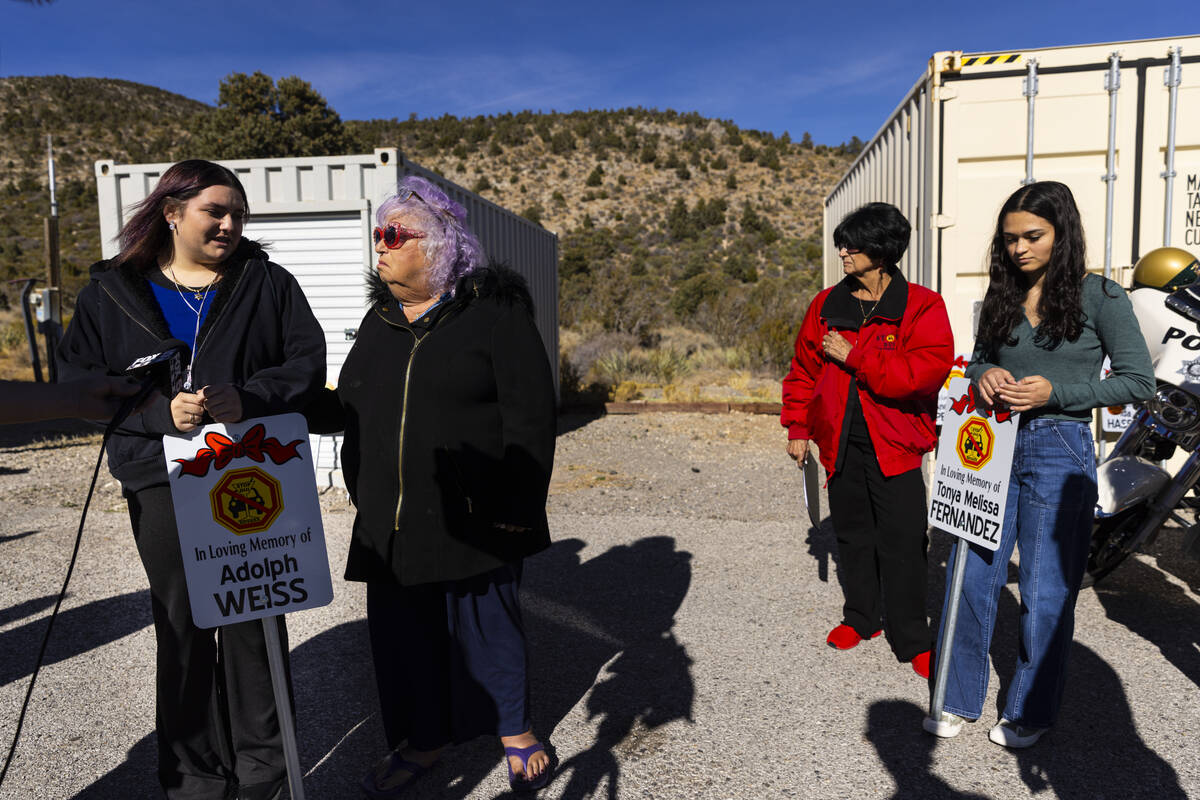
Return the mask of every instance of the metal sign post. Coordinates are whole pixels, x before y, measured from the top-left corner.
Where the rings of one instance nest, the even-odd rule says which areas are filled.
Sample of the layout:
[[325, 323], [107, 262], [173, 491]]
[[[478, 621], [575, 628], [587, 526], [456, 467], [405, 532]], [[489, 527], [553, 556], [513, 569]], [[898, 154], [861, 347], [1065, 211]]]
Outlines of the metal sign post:
[[227, 424], [210, 424], [186, 436], [166, 436], [163, 440], [193, 620], [198, 627], [208, 628], [261, 618], [290, 791], [293, 800], [304, 800], [294, 720], [277, 619], [283, 614], [326, 605], [332, 601], [332, 588], [315, 481], [314, 463], [306, 421], [298, 414], [286, 414]]
[[279, 630], [276, 616], [262, 617], [262, 623], [267, 649], [269, 668], [281, 734], [291, 800], [305, 800], [302, 780], [303, 774], [300, 765], [294, 723], [280, 643]]
[[944, 635], [938, 646], [934, 687], [929, 716], [935, 721], [939, 719], [943, 711], [948, 675], [948, 668], [953, 646], [953, 640], [956, 627], [963, 582], [963, 577], [969, 546], [967, 542], [961, 540], [955, 543], [955, 557], [952, 574], [947, 616], [944, 627]]
[[943, 419], [929, 501], [928, 523], [958, 537], [950, 580], [947, 613], [937, 647], [933, 692], [929, 715], [930, 720], [939, 721], [943, 712], [948, 676], [969, 548], [972, 543], [995, 552], [1000, 544], [1019, 415], [987, 408], [978, 399], [969, 379], [958, 377], [949, 380], [948, 403]]

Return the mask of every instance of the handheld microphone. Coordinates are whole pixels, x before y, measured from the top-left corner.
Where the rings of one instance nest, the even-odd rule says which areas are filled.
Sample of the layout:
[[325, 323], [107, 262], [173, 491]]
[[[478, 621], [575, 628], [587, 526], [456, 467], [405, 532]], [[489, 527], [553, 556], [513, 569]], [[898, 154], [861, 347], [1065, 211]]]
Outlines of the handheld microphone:
[[135, 359], [125, 370], [126, 374], [142, 381], [142, 385], [139, 391], [125, 400], [109, 425], [108, 429], [109, 433], [119, 425], [157, 389], [166, 397], [171, 398], [180, 391], [183, 385], [185, 370], [185, 363], [191, 355], [190, 347], [183, 341], [174, 338], [160, 341], [158, 351]]

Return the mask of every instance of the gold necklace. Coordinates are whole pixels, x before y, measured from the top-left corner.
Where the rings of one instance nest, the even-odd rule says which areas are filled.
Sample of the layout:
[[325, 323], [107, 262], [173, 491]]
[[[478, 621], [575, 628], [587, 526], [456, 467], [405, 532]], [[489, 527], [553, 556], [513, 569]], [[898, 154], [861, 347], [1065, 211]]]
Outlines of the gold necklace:
[[[203, 301], [209, 290], [217, 280], [220, 274], [215, 274], [208, 284], [202, 287], [193, 287], [180, 284], [177, 280], [172, 266], [168, 265], [168, 270], [172, 281], [182, 296], [184, 289], [192, 293], [195, 299]], [[186, 297], [184, 302], [187, 303]]]
[[[859, 304], [863, 317], [864, 324], [874, 311], [881, 299], [886, 289], [887, 284], [884, 284], [881, 277], [880, 286], [880, 294], [871, 307], [870, 311], [868, 312], [863, 305], [862, 299], [856, 296], [855, 297]], [[864, 284], [863, 290], [868, 291]]]
[[854, 298], [858, 301], [863, 317], [863, 322], [866, 322], [870, 315], [874, 311], [882, 297], [882, 295], [876, 300], [871, 307], [870, 312], [866, 311], [861, 298]]

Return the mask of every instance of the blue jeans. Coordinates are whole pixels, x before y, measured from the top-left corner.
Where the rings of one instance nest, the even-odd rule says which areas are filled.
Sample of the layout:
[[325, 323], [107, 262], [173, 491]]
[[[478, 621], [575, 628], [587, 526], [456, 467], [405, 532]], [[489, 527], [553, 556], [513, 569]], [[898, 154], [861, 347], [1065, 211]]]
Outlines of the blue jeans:
[[[1002, 717], [1027, 727], [1051, 727], [1060, 707], [1068, 655], [1073, 637], [1074, 609], [1087, 558], [1096, 493], [1096, 469], [1090, 428], [1087, 423], [1037, 418], [1019, 427], [999, 548], [993, 552], [972, 544], [966, 559], [963, 587], [950, 661], [944, 710], [972, 720], [980, 718], [989, 680], [988, 655], [1000, 593], [1007, 581], [1007, 568], [1015, 545], [1019, 548], [1020, 636], [1015, 675], [1008, 691]], [[942, 623], [947, 619], [951, 571], [962, 539], [956, 539], [948, 567]], [[939, 649], [945, 630], [939, 630]]]

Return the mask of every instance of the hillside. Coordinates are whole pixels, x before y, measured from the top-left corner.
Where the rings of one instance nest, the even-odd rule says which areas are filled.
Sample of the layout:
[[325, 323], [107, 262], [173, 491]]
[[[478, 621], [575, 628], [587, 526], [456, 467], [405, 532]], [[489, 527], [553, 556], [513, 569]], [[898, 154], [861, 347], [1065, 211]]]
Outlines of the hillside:
[[[814, 145], [806, 134], [800, 142], [687, 113], [636, 108], [608, 111], [503, 114], [490, 117], [355, 121], [334, 120], [351, 151], [370, 152], [375, 146], [397, 146], [409, 158], [560, 234], [561, 316], [567, 350], [581, 337], [594, 345], [572, 368], [586, 375], [601, 356], [617, 350], [637, 357], [636, 349], [677, 342], [684, 356], [710, 345], [743, 348], [732, 360], [745, 368], [778, 369], [799, 312], [819, 280], [821, 199], [853, 157], [853, 147]], [[92, 162], [103, 157], [125, 162], [169, 161], [201, 153], [235, 158], [239, 153], [208, 153], [200, 132], [216, 109], [156, 88], [123, 81], [50, 77], [1, 79], [0, 186], [0, 280], [42, 272], [41, 217], [46, 213], [45, 134], [55, 135], [63, 234], [64, 283], [76, 288], [100, 251]]]

